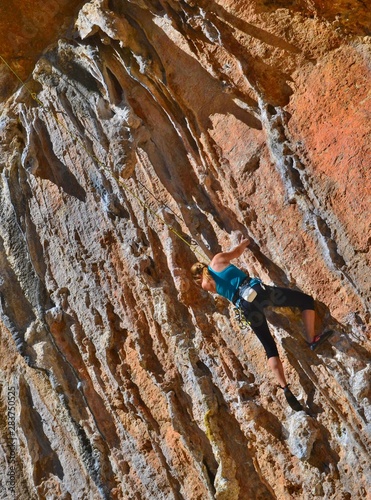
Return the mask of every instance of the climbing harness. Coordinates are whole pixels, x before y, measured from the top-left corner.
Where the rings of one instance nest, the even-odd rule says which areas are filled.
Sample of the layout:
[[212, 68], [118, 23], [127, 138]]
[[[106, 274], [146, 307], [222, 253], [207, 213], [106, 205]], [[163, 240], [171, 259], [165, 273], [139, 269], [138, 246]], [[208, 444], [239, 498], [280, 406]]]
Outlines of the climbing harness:
[[258, 278], [253, 278], [249, 280], [249, 282], [239, 287], [239, 297], [244, 300], [248, 302], [253, 302], [257, 295], [259, 287], [264, 289], [264, 285], [262, 285], [262, 281]]
[[253, 278], [247, 277], [241, 284], [235, 293], [232, 299], [232, 303], [237, 307], [240, 307], [240, 303], [241, 299], [245, 300], [247, 302], [252, 302], [256, 298], [257, 294], [261, 289], [265, 289], [264, 285], [262, 284], [262, 280], [258, 278]]
[[[191, 242], [187, 241], [186, 238], [169, 223], [155, 211], [148, 206], [129, 186], [123, 179], [117, 176], [109, 169], [105, 163], [100, 160], [94, 153], [90, 151], [82, 139], [68, 128], [56, 115], [57, 111], [54, 112], [43, 103], [38, 97], [36, 93], [31, 91], [26, 84], [13, 68], [8, 63], [0, 54], [0, 59], [28, 92], [30, 95], [41, 108], [52, 115], [55, 120], [84, 150], [99, 166], [103, 170], [111, 177], [113, 177], [120, 186], [134, 198], [138, 201], [141, 206], [156, 218], [163, 224], [195, 253], [199, 256], [201, 260], [207, 262], [208, 260], [203, 253], [202, 253], [196, 248], [197, 244], [194, 239], [190, 238]], [[157, 201], [159, 200], [146, 188]], [[178, 216], [170, 209], [177, 218], [181, 220], [179, 216]], [[138, 182], [143, 186], [143, 185], [139, 180]]]
[[234, 296], [232, 301], [235, 306], [234, 310], [236, 319], [242, 329], [246, 329], [250, 326], [250, 322], [246, 318], [244, 314], [242, 309], [241, 300], [244, 300], [249, 303], [253, 302], [257, 295], [258, 291], [265, 288], [263, 284], [261, 279], [257, 278], [251, 278], [247, 277], [242, 283], [239, 287]]

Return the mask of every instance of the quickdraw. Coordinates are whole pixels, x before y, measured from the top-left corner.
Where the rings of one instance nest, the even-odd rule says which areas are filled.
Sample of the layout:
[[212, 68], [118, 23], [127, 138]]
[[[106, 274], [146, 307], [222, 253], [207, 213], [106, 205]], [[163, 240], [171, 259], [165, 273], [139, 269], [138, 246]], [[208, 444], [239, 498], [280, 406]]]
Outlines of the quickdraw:
[[238, 322], [239, 326], [242, 330], [248, 329], [250, 327], [250, 323], [247, 320], [241, 308], [240, 307], [236, 307], [234, 308], [235, 318], [237, 322]]

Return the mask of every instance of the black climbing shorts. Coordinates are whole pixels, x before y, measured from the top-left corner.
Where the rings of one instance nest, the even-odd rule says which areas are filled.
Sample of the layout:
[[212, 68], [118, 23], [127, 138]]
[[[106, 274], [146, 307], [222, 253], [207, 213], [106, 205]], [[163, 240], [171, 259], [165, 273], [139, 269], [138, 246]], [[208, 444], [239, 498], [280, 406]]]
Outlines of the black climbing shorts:
[[269, 328], [263, 308], [270, 306], [277, 307], [298, 307], [301, 311], [308, 310], [314, 310], [314, 299], [310, 296], [301, 292], [285, 288], [264, 285], [259, 291], [257, 296], [253, 302], [247, 302], [240, 299], [240, 305], [244, 314], [252, 329], [259, 339], [263, 346], [268, 357], [279, 357], [277, 347]]

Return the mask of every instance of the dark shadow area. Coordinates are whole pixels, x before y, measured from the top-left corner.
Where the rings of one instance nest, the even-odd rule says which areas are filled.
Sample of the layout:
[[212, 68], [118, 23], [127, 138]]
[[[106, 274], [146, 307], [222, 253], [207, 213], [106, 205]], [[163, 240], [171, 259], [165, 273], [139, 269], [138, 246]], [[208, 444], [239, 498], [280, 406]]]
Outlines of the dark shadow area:
[[28, 177], [25, 169], [14, 166], [9, 173], [8, 182], [9, 194], [14, 210], [15, 220], [13, 222], [15, 231], [10, 229], [9, 234], [17, 235], [17, 230], [22, 231], [18, 236], [18, 242], [24, 242], [24, 246], [23, 250], [29, 261], [27, 264], [23, 257], [22, 261], [18, 255], [18, 265], [24, 272], [27, 265], [30, 276], [28, 295], [30, 297], [33, 308], [45, 310], [49, 309], [55, 305], [50, 297], [45, 284], [45, 274], [47, 269], [44, 252], [36, 226], [32, 219], [30, 211], [30, 201], [33, 197], [33, 193], [28, 181]]
[[174, 430], [178, 432], [186, 442], [189, 449], [196, 456], [200, 457], [199, 460], [205, 467], [204, 472], [207, 476], [211, 490], [215, 493], [214, 483], [218, 468], [218, 464], [215, 458], [212, 446], [205, 432], [197, 425], [193, 412], [193, 402], [191, 397], [182, 388], [183, 383], [178, 372], [174, 378], [163, 387], [166, 392], [168, 397], [171, 417]]
[[36, 133], [32, 133], [29, 138], [30, 144], [30, 148], [24, 166], [28, 170], [34, 175], [43, 179], [48, 180], [64, 190], [68, 194], [84, 202], [86, 201], [86, 193], [75, 177], [59, 159], [55, 154], [53, 148], [48, 131], [44, 122], [39, 118], [35, 118], [34, 123], [34, 129]]
[[320, 423], [316, 419], [316, 424], [321, 433], [321, 437], [315, 441], [311, 454], [307, 462], [313, 467], [317, 468], [322, 473], [327, 474], [331, 473], [332, 477], [338, 479], [339, 477], [339, 471], [337, 465], [340, 460], [340, 456], [330, 445], [330, 441], [332, 437], [327, 429]]
[[75, 82], [80, 85], [89, 92], [99, 93], [99, 89], [97, 81], [86, 69], [84, 66], [77, 61], [75, 61], [70, 57], [66, 63], [62, 58], [59, 57], [58, 62], [60, 68], [67, 77], [71, 84]]
[[318, 389], [314, 380], [316, 379], [312, 367], [322, 365], [323, 361], [317, 356], [310, 351], [304, 340], [301, 341], [294, 338], [284, 338], [282, 344], [285, 350], [285, 355], [295, 370], [298, 376], [300, 385], [302, 386], [307, 397], [305, 403], [308, 407], [309, 413], [312, 416], [322, 413], [324, 410], [321, 404], [314, 404], [314, 397]]
[[[299, 48], [292, 44], [287, 42], [283, 39], [267, 31], [253, 25], [237, 17], [230, 13], [219, 4], [213, 1], [213, 8], [214, 12], [208, 12], [208, 16], [214, 23], [215, 17], [214, 11], [221, 20], [226, 22], [224, 31], [228, 30], [228, 24], [232, 25], [242, 32], [267, 44], [295, 54], [300, 54], [301, 52]], [[201, 7], [205, 2], [204, 0], [198, 3]], [[291, 0], [293, 4], [297, 3], [297, 0]], [[288, 0], [285, 0], [287, 4]]]
[[11, 333], [17, 348], [21, 355], [25, 355], [26, 344], [24, 338], [25, 333], [28, 327], [35, 319], [35, 315], [32, 306], [27, 299], [21, 287], [17, 277], [7, 258], [7, 253], [3, 246], [3, 241], [0, 237], [0, 317], [4, 324]]
[[284, 437], [284, 428], [281, 421], [277, 416], [260, 405], [257, 409], [257, 413], [255, 417], [255, 420], [257, 427], [261, 427], [264, 429], [272, 436], [276, 439], [282, 441]]
[[[219, 113], [224, 115], [229, 113], [233, 115], [240, 121], [249, 127], [258, 130], [262, 130], [262, 124], [253, 114], [248, 111], [242, 109], [233, 101], [233, 95], [225, 92], [223, 86], [222, 82], [215, 78], [195, 59], [182, 50], [173, 42], [169, 38], [168, 43], [168, 49], [171, 53], [173, 59], [178, 61], [179, 68], [187, 68], [186, 72], [183, 69], [185, 90], [184, 94], [187, 98], [188, 102], [183, 101], [180, 95], [177, 96], [183, 113], [188, 119], [192, 119], [192, 124], [195, 131], [206, 131], [211, 125], [210, 116]], [[187, 91], [187, 87], [192, 90], [195, 81], [204, 82], [197, 92]], [[168, 83], [170, 90], [176, 82], [173, 76], [168, 76]], [[246, 50], [244, 49], [241, 63], [242, 65], [246, 57]], [[239, 51], [241, 51], [241, 47], [238, 43]], [[234, 54], [233, 49], [230, 53]]]
[[[197, 2], [197, 9], [203, 6], [205, 10], [205, 23], [209, 22], [215, 31], [217, 29], [220, 34], [221, 42], [224, 48], [238, 59], [245, 77], [258, 95], [263, 95], [266, 101], [274, 105], [282, 106], [288, 103], [292, 90], [288, 83], [292, 78], [278, 69], [267, 64], [258, 56], [249, 54], [245, 46], [238, 41], [229, 23], [251, 36], [272, 46], [281, 48], [292, 53], [300, 53], [299, 49], [278, 37], [237, 18], [227, 12], [223, 7], [213, 4], [216, 14], [210, 11], [210, 2]], [[199, 28], [192, 28], [179, 10], [175, 12], [168, 8], [169, 15], [179, 31], [188, 35], [188, 42], [195, 47], [195, 52], [198, 53], [197, 43], [211, 43]], [[190, 17], [199, 16], [199, 11], [182, 3], [182, 9], [189, 12]], [[221, 67], [219, 72], [224, 73]], [[177, 20], [180, 16], [182, 21]], [[245, 99], [241, 96], [241, 100]]]
[[[310, 379], [303, 380], [303, 377], [299, 375], [300, 382], [303, 387], [307, 397], [306, 401], [306, 405], [308, 409], [308, 414], [313, 417], [324, 412], [323, 406], [317, 405], [314, 401], [315, 394], [316, 392], [316, 388], [314, 384], [310, 382]], [[287, 356], [289, 357], [291, 365], [292, 364], [291, 357]]]
[[148, 324], [143, 315], [139, 315], [135, 324], [137, 333], [135, 341], [136, 350], [141, 364], [146, 371], [151, 374], [158, 383], [162, 382], [165, 372], [160, 360], [156, 354], [156, 350], [154, 347], [154, 342]]
[[48, 479], [50, 475], [55, 475], [62, 481], [64, 477], [63, 468], [56, 452], [52, 449], [50, 440], [44, 432], [43, 421], [34, 404], [30, 388], [22, 376], [18, 382], [20, 382], [19, 393], [22, 403], [20, 417], [20, 425], [28, 442], [28, 451], [32, 457], [33, 475], [33, 479], [36, 486], [40, 485], [44, 481]]

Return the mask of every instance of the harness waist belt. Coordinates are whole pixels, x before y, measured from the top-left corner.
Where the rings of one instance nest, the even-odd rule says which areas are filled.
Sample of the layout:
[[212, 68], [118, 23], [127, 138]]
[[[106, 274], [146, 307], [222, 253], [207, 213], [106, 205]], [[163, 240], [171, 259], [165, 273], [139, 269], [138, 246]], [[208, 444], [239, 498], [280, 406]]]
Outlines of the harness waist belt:
[[240, 289], [245, 285], [249, 283], [251, 279], [252, 278], [249, 277], [245, 278], [236, 291], [232, 299], [232, 303], [235, 305], [240, 296]]
[[259, 278], [253, 278], [247, 277], [241, 284], [238, 288], [234, 295], [232, 300], [233, 304], [238, 306], [239, 299], [242, 299], [248, 302], [252, 302], [256, 297], [258, 292], [265, 288], [262, 282]]

